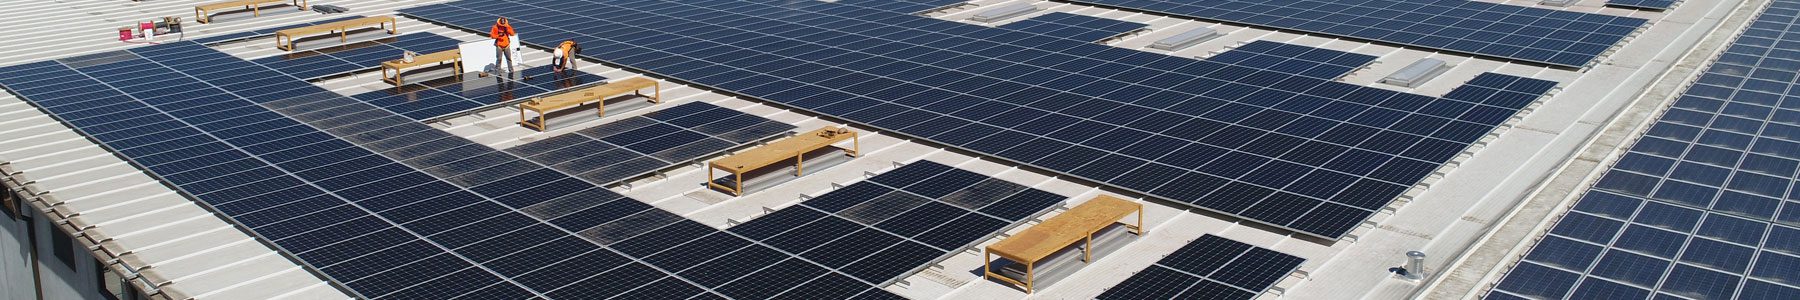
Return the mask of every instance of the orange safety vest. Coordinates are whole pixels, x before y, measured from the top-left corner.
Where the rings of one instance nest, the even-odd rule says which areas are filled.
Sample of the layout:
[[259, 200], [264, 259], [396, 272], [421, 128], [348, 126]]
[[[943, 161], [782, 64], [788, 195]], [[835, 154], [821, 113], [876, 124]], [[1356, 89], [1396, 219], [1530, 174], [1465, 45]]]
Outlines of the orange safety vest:
[[569, 57], [574, 55], [573, 50], [576, 44], [572, 41], [565, 41], [560, 44], [559, 48], [565, 57]]
[[509, 38], [516, 33], [505, 18], [499, 18], [490, 30], [490, 37], [495, 40], [495, 46], [500, 47], [507, 47], [510, 45]]

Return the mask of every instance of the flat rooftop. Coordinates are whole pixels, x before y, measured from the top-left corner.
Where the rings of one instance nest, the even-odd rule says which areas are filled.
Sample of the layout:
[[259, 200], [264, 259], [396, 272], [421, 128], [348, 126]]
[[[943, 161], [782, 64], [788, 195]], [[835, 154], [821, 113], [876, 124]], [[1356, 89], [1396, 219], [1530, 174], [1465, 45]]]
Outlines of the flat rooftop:
[[[1582, 0], [1568, 6], [1541, 5], [1538, 1], [1483, 1], [1492, 4], [1642, 20], [1644, 24], [1576, 67], [1306, 30], [1282, 29], [1252, 20], [1227, 21], [1088, 1], [977, 0], [964, 2], [900, 1], [914, 6], [843, 0], [821, 6], [794, 5], [795, 17], [829, 6], [870, 7], [869, 14], [913, 15], [958, 26], [997, 28], [1051, 14], [1071, 14], [1144, 25], [1091, 44], [1202, 62], [1261, 41], [1336, 51], [1373, 58], [1326, 82], [1447, 102], [1484, 75], [1555, 83], [1437, 161], [1414, 182], [1390, 183], [1399, 188], [1337, 234], [1324, 234], [1257, 215], [1227, 211], [1164, 191], [1125, 186], [1125, 177], [1095, 180], [1088, 174], [921, 134], [877, 117], [832, 111], [688, 73], [668, 72], [670, 64], [616, 56], [627, 51], [657, 51], [658, 59], [684, 49], [652, 43], [630, 47], [588, 43], [577, 71], [611, 82], [635, 77], [659, 81], [660, 103], [649, 104], [634, 98], [610, 104], [606, 115], [560, 114], [546, 132], [519, 125], [521, 96], [407, 124], [463, 143], [579, 181], [722, 233], [785, 211], [813, 209], [812, 200], [927, 161], [1063, 197], [1067, 201], [917, 265], [891, 266], [908, 271], [887, 280], [858, 280], [886, 293], [912, 299], [1016, 298], [1089, 299], [1135, 287], [1133, 276], [1167, 264], [1159, 261], [1209, 234], [1300, 259], [1297, 269], [1268, 271], [1280, 273], [1265, 289], [1241, 286], [1256, 299], [1473, 298], [1484, 296], [1505, 265], [1518, 261], [1519, 249], [1541, 235], [1540, 221], [1586, 189], [1585, 177], [1644, 130], [1639, 125], [1662, 109], [1761, 7], [1761, 0], [1685, 1], [1664, 12], [1607, 6], [1606, 0]], [[54, 115], [63, 109], [26, 96], [30, 78], [12, 78], [0, 104], [0, 160], [42, 196], [34, 204], [64, 220], [116, 270], [138, 279], [142, 289], [165, 298], [378, 298], [366, 284], [345, 282], [340, 271], [286, 249], [294, 246], [215, 206], [213, 196], [194, 196], [181, 178], [141, 168], [137, 156], [109, 150], [115, 142]], [[276, 48], [268, 33], [219, 42], [207, 39], [352, 16], [396, 16], [400, 34], [358, 30], [343, 36], [349, 48], [330, 38], [303, 39], [300, 48], [347, 61], [365, 52], [382, 60], [400, 57], [397, 50], [358, 50], [389, 46], [426, 54], [450, 48], [410, 49], [402, 45], [485, 43], [485, 24], [458, 23], [457, 13], [479, 15], [479, 1], [331, 1], [351, 12], [325, 15], [284, 6], [265, 7], [260, 14], [220, 11], [209, 24], [194, 24], [189, 3], [96, 1], [0, 3], [0, 11], [13, 20], [57, 25], [69, 32], [109, 33], [47, 36], [25, 30], [0, 31], [0, 37], [30, 42], [0, 51], [0, 68], [59, 60], [63, 66], [124, 49], [213, 86], [227, 82], [202, 79], [213, 65], [183, 64], [183, 57], [151, 55], [160, 49], [191, 47], [215, 61], [241, 60], [292, 74], [306, 67], [274, 64], [311, 58]], [[708, 105], [790, 126], [795, 133], [825, 127], [845, 127], [858, 132], [858, 156], [735, 197], [702, 184], [715, 178], [704, 162], [750, 150], [780, 134], [623, 176], [624, 180], [600, 182], [522, 154], [531, 145], [672, 114], [668, 108]], [[1142, 220], [1148, 233], [1033, 293], [982, 277], [984, 247], [1102, 194], [1145, 204]], [[325, 92], [308, 96], [354, 99], [446, 94], [485, 101], [488, 78], [467, 74], [460, 82], [432, 81], [453, 72], [439, 69], [407, 74], [438, 93], [398, 90], [371, 64], [340, 72], [289, 80]], [[621, 22], [635, 30], [676, 32], [648, 11], [680, 16], [687, 4], [596, 1], [569, 4], [573, 12], [628, 7], [646, 12], [616, 21], [571, 20], [559, 30], [581, 31], [598, 22]], [[556, 18], [524, 13], [513, 17], [529, 46], [516, 59], [528, 68], [543, 68], [552, 57], [547, 46], [563, 38], [536, 23]], [[183, 34], [121, 43], [111, 35], [119, 26], [165, 16], [185, 16]], [[1400, 87], [1382, 80], [1424, 58], [1442, 61], [1445, 67], [1421, 84]], [[1169, 51], [1152, 44], [1203, 27], [1221, 35]], [[1407, 251], [1425, 252], [1426, 279], [1407, 279], [1390, 271], [1406, 263]], [[1011, 5], [1032, 5], [1037, 10], [991, 22], [970, 20], [985, 11]], [[274, 100], [254, 106], [320, 129], [325, 119], [313, 121]], [[730, 291], [657, 267], [704, 293], [730, 297]], [[503, 274], [493, 287], [530, 284]], [[682, 66], [732, 66], [698, 59]], [[1164, 178], [1151, 187], [1195, 183]], [[458, 183], [420, 166], [429, 179]], [[582, 228], [565, 228], [556, 234], [581, 237]], [[415, 162], [387, 154], [410, 172]], [[547, 78], [525, 78], [515, 84], [537, 85]], [[814, 79], [797, 75], [783, 79], [806, 84]], [[831, 274], [851, 273], [817, 261]], [[562, 295], [528, 288], [532, 296]], [[422, 278], [438, 280], [453, 274], [427, 274]], [[541, 210], [505, 209], [529, 215]], [[385, 105], [376, 112], [399, 111]]]

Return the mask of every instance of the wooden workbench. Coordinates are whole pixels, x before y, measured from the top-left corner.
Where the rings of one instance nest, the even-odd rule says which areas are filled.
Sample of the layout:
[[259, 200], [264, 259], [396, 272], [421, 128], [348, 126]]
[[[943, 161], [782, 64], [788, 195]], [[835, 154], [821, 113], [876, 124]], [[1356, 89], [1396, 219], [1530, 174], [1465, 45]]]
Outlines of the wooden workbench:
[[[260, 16], [260, 6], [264, 4], [289, 2], [290, 0], [237, 0], [199, 5], [195, 7], [196, 15], [196, 21], [200, 23], [210, 23], [209, 11], [241, 6], [253, 11], [253, 16]], [[303, 11], [307, 9], [307, 5], [305, 0], [291, 0], [298, 9]]]
[[[1095, 233], [1136, 212], [1137, 225], [1125, 225], [1141, 237], [1144, 233], [1142, 204], [1104, 195], [1102, 195], [987, 247], [984, 254], [984, 278], [997, 279], [1024, 287], [1027, 294], [1033, 291], [1033, 265], [1043, 259], [1078, 242], [1086, 242], [1083, 261], [1091, 263], [1092, 239]], [[1026, 280], [1022, 282], [995, 273], [991, 265], [995, 255], [1025, 265], [1026, 270]]]
[[[852, 140], [852, 148], [844, 149], [849, 156], [856, 157], [860, 149], [857, 132], [844, 128], [825, 127], [820, 129], [790, 137], [759, 147], [716, 160], [709, 164], [707, 180], [709, 186], [730, 192], [737, 196], [743, 196], [743, 175], [748, 172], [792, 159], [796, 164], [795, 176], [804, 176], [804, 154], [824, 148], [845, 140]], [[713, 182], [714, 169], [723, 170], [735, 176], [735, 186], [726, 186]]]
[[[448, 62], [454, 64], [454, 70], [456, 75], [460, 76], [463, 72], [461, 66], [461, 56], [459, 48], [449, 50], [415, 56], [413, 62], [407, 62], [399, 59], [387, 61], [381, 64], [382, 70], [383, 80], [396, 86], [400, 86], [404, 85], [401, 73], [404, 69], [422, 66], [429, 64]], [[389, 77], [389, 70], [393, 71], [392, 77]]]
[[[369, 17], [339, 21], [302, 27], [280, 30], [275, 33], [275, 39], [277, 43], [277, 47], [289, 51], [294, 51], [294, 40], [296, 36], [303, 36], [321, 33], [340, 33], [340, 43], [347, 43], [347, 32], [351, 27], [379, 26], [387, 31], [390, 35], [397, 34], [397, 20], [392, 16], [372, 16]], [[286, 43], [283, 42], [283, 37], [286, 37]]]
[[[540, 132], [546, 130], [546, 115], [550, 112], [580, 105], [590, 101], [598, 101], [598, 115], [605, 116], [605, 99], [628, 92], [647, 97], [654, 103], [660, 103], [660, 83], [651, 79], [640, 77], [635, 77], [600, 85], [566, 92], [531, 100], [519, 105], [521, 115], [520, 124], [535, 128]], [[536, 112], [538, 116], [536, 124], [529, 121], [526, 114], [527, 110]], [[644, 95], [638, 91], [645, 88], [655, 88], [654, 95]]]

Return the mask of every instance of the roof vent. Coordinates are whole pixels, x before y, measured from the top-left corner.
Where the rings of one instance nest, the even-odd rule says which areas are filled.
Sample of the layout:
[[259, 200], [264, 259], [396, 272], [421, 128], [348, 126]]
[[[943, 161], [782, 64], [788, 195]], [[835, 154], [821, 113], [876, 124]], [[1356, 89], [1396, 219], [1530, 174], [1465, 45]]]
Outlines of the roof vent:
[[1543, 0], [1539, 3], [1542, 5], [1551, 6], [1565, 7], [1570, 6], [1578, 2], [1580, 0]]
[[1169, 37], [1155, 42], [1149, 46], [1149, 48], [1170, 51], [1176, 51], [1202, 42], [1207, 41], [1222, 35], [1217, 30], [1212, 28], [1202, 27]]
[[971, 21], [984, 22], [994, 22], [1011, 18], [1037, 11], [1039, 8], [1034, 5], [1026, 3], [1019, 3], [1011, 5], [1003, 6], [984, 11], [970, 18]]
[[1429, 58], [1425, 58], [1417, 61], [1389, 75], [1380, 81], [1380, 82], [1403, 87], [1416, 87], [1421, 84], [1434, 78], [1448, 69], [1446, 63], [1441, 60]]

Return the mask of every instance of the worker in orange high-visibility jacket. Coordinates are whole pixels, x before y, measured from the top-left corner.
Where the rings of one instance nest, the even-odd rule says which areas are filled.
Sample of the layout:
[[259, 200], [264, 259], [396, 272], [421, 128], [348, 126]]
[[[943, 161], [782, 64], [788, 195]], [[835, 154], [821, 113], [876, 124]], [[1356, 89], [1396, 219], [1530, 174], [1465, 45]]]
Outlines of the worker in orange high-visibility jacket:
[[[490, 30], [490, 37], [495, 40], [495, 45], [497, 49], [495, 61], [496, 65], [494, 69], [497, 71], [503, 66], [510, 77], [513, 72], [513, 58], [510, 49], [511, 43], [510, 38], [518, 33], [516, 32], [505, 17], [499, 17]], [[501, 62], [504, 58], [504, 63]]]
[[580, 52], [580, 48], [578, 44], [572, 40], [564, 40], [553, 52], [552, 62], [553, 70], [557, 72], [561, 72], [565, 70], [571, 70], [575, 68], [575, 61], [573, 57]]

